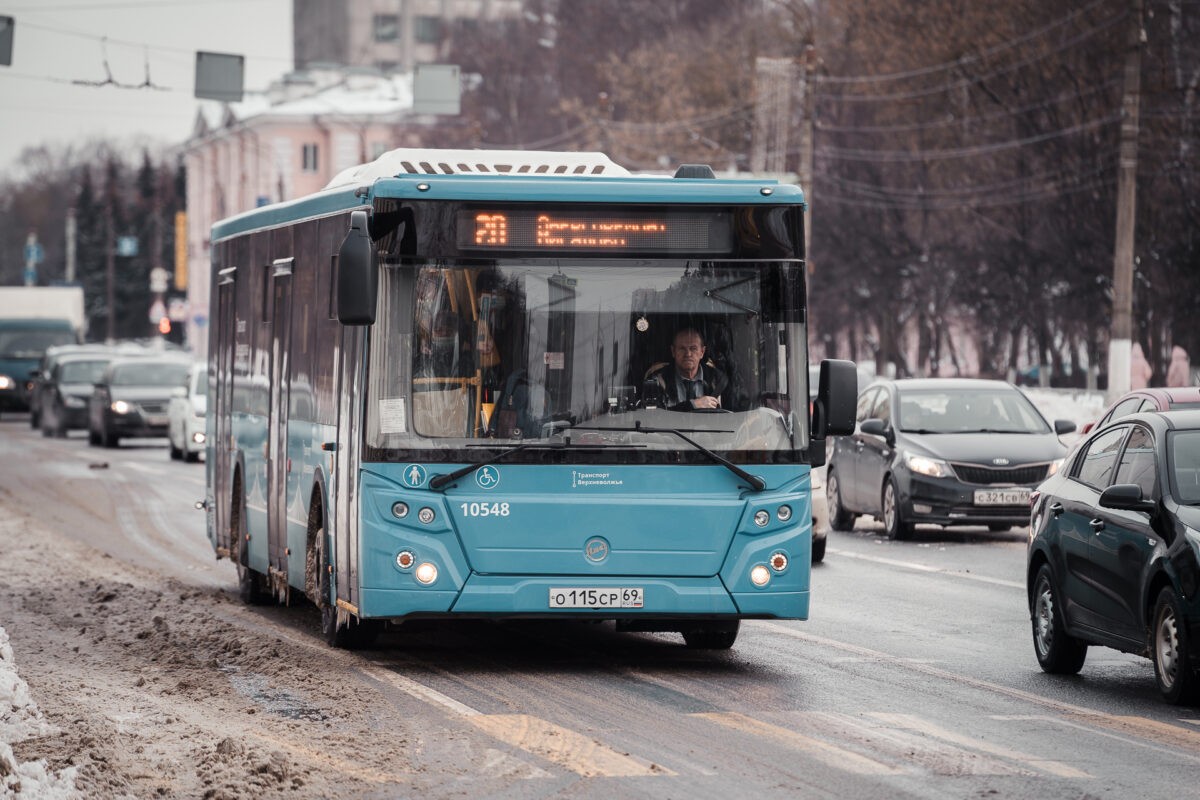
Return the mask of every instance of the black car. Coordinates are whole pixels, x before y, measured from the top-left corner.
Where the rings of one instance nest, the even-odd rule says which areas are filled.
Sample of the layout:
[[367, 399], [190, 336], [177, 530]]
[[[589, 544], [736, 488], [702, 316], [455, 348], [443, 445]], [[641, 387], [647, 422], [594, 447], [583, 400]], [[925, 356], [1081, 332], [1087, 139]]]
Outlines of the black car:
[[1101, 645], [1153, 659], [1159, 692], [1171, 703], [1193, 703], [1200, 697], [1200, 411], [1141, 412], [1108, 425], [1080, 444], [1062, 470], [1038, 489], [1032, 502], [1027, 584], [1035, 652], [1043, 671], [1072, 675], [1082, 668], [1089, 645]]
[[1051, 427], [1024, 394], [1010, 383], [988, 379], [928, 379], [877, 380], [859, 395], [856, 434], [834, 439], [826, 476], [826, 498], [831, 528], [847, 531], [861, 513], [882, 520], [889, 539], [908, 539], [916, 522], [950, 525], [985, 525], [994, 532], [1027, 523], [1031, 491], [1058, 468], [1067, 450], [1058, 437], [1075, 429], [1074, 422], [1059, 420]]
[[89, 403], [88, 430], [90, 444], [116, 447], [122, 437], [161, 437], [167, 435], [169, 401], [174, 389], [187, 379], [191, 361], [188, 357], [120, 357], [111, 362], [95, 385]]
[[94, 385], [101, 377], [114, 355], [100, 351], [84, 352], [57, 355], [49, 372], [40, 379], [39, 423], [44, 436], [66, 437], [68, 431], [74, 429], [84, 429], [88, 427], [88, 404]]

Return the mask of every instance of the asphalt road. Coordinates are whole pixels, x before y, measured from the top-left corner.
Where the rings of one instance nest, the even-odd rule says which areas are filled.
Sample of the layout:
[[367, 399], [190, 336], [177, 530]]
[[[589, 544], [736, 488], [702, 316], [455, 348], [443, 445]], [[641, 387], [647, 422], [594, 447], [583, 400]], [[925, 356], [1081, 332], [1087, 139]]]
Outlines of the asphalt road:
[[[1023, 577], [1026, 531], [919, 528], [912, 541], [888, 542], [877, 524], [862, 520], [852, 533], [831, 533], [826, 561], [815, 567], [811, 620], [800, 622], [749, 621], [731, 652], [689, 651], [674, 634], [617, 634], [609, 624], [437, 622], [403, 626], [384, 634], [378, 648], [360, 654], [331, 651], [318, 640], [311, 607], [230, 608], [223, 622], [299, 653], [315, 674], [341, 676], [352, 691], [380, 698], [353, 722], [386, 742], [396, 718], [413, 727], [395, 750], [396, 763], [420, 764], [419, 779], [410, 772], [369, 782], [371, 793], [350, 782], [350, 796], [526, 797], [1157, 798], [1188, 796], [1200, 774], [1200, 710], [1168, 707], [1157, 696], [1150, 661], [1094, 647], [1080, 677], [1044, 676], [1033, 655]], [[113, 558], [148, 583], [189, 587], [227, 599], [233, 594], [233, 568], [214, 560], [193, 502], [202, 495], [204, 466], [169, 461], [164, 440], [128, 441], [114, 451], [89, 446], [78, 432], [66, 441], [44, 439], [8, 414], [0, 424], [0, 510], [37, 508], [39, 524]], [[306, 714], [234, 685], [245, 703], [287, 719], [294, 752], [311, 736]], [[214, 662], [213, 682], [237, 684], [239, 674]], [[347, 750], [346, 780], [359, 780], [365, 767]], [[10, 629], [19, 664], [26, 637]], [[304, 692], [277, 674], [282, 691]]]

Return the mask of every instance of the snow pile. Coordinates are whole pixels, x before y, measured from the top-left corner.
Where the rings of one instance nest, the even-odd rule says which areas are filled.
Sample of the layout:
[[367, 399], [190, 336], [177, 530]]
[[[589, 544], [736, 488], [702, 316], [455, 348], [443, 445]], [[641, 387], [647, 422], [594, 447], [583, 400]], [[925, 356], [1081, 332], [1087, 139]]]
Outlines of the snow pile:
[[10, 745], [28, 738], [53, 735], [59, 731], [46, 721], [30, 695], [28, 686], [17, 673], [14, 657], [7, 632], [0, 626], [0, 794], [2, 798], [37, 798], [41, 800], [67, 800], [81, 796], [74, 784], [76, 767], [69, 767], [56, 774], [49, 771], [44, 760], [19, 763]]

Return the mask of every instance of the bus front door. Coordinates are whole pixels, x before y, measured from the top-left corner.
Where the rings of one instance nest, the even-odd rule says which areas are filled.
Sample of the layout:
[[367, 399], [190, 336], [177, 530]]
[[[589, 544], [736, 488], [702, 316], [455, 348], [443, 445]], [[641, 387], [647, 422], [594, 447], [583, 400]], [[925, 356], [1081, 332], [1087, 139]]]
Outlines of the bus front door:
[[[236, 326], [231, 324], [216, 326], [215, 376], [217, 390], [211, 399], [212, 405], [208, 412], [208, 418], [214, 421], [213, 438], [208, 444], [206, 468], [209, 472], [213, 513], [210, 535], [217, 553], [232, 558], [236, 556], [230, 530], [230, 510], [228, 501], [232, 496], [232, 462], [231, 425], [234, 358], [236, 345]], [[218, 320], [234, 320], [236, 316], [235, 290], [236, 286], [233, 269], [220, 275], [217, 288]]]

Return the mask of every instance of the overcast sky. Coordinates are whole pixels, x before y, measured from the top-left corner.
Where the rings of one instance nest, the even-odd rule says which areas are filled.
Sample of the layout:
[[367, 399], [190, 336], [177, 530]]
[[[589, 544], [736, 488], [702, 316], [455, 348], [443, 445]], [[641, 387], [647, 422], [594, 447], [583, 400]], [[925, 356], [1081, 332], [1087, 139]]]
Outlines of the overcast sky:
[[[137, 142], [146, 137], [161, 143], [179, 143], [189, 136], [200, 102], [193, 99], [195, 56], [197, 50], [245, 55], [247, 90], [261, 90], [292, 67], [292, 0], [0, 0], [0, 15], [16, 18], [11, 66], [0, 66], [0, 174], [11, 172], [24, 146], [110, 136]], [[130, 89], [113, 85], [81, 86], [74, 81], [105, 82], [109, 77], [118, 84], [142, 85], [147, 79], [147, 62], [152, 88]]]

